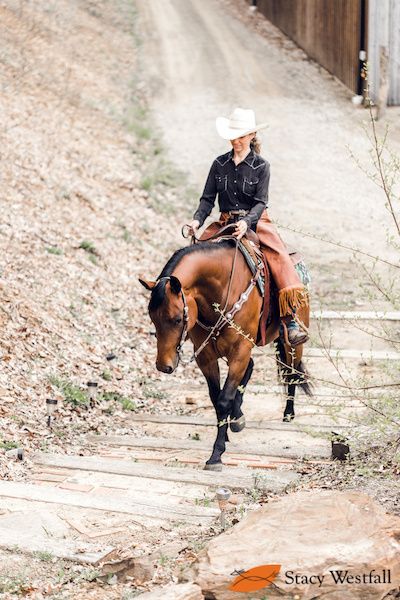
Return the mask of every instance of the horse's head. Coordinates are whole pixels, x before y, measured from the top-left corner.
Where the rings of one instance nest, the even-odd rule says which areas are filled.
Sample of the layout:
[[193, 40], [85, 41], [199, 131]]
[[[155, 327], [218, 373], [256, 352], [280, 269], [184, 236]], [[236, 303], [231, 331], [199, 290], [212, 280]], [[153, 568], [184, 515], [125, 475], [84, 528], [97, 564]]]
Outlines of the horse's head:
[[[176, 369], [179, 361], [179, 347], [184, 341], [187, 330], [192, 327], [197, 316], [197, 306], [195, 312], [191, 309], [191, 317], [188, 316], [189, 305], [195, 305], [193, 298], [184, 295], [181, 284], [178, 278], [172, 275], [168, 277], [162, 277], [156, 282], [139, 279], [139, 281], [146, 289], [152, 291], [148, 308], [150, 317], [155, 326], [157, 341], [157, 353], [156, 366], [159, 371], [170, 374]], [[185, 304], [188, 308], [185, 312]]]

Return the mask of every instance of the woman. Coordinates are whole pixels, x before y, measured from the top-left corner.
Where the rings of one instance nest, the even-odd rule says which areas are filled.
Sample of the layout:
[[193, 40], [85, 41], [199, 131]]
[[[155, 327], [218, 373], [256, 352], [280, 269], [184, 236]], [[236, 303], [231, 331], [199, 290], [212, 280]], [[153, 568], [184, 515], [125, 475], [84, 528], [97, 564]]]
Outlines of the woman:
[[203, 234], [206, 237], [228, 223], [236, 222], [234, 236], [240, 239], [250, 227], [258, 234], [264, 254], [279, 292], [279, 303], [281, 319], [287, 328], [289, 343], [294, 347], [307, 341], [308, 335], [299, 328], [293, 316], [297, 308], [307, 301], [307, 292], [302, 284], [290, 258], [286, 248], [275, 227], [271, 222], [266, 210], [267, 204], [270, 172], [269, 163], [259, 155], [260, 146], [256, 136], [257, 130], [267, 127], [265, 123], [256, 125], [254, 110], [236, 108], [229, 118], [220, 117], [216, 119], [217, 132], [224, 140], [230, 140], [232, 147], [231, 151], [215, 159], [211, 167], [198, 208], [190, 225], [191, 234], [196, 232], [211, 212], [217, 195], [221, 213], [219, 221], [210, 225]]

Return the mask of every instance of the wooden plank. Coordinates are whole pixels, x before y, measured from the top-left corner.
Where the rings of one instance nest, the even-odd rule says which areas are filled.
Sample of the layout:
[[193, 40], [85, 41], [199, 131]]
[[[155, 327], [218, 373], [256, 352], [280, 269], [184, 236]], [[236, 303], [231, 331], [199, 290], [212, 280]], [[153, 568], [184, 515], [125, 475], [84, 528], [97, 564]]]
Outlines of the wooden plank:
[[[397, 361], [400, 360], [400, 353], [392, 351], [382, 350], [368, 350], [346, 349], [329, 349], [329, 357], [337, 359], [356, 359], [369, 361], [374, 360], [393, 360]], [[307, 348], [304, 352], [304, 356], [310, 358], [326, 358], [327, 354], [324, 349], [316, 348]]]
[[[38, 485], [4, 481], [0, 481], [0, 496], [5, 497], [17, 498], [40, 502], [52, 503], [111, 512], [123, 513], [155, 520], [182, 520], [197, 523], [207, 523], [219, 514], [217, 509], [197, 506], [193, 507], [160, 505], [153, 501], [149, 494], [143, 501], [97, 496], [91, 494], [45, 487]], [[80, 457], [66, 457], [79, 463]], [[54, 462], [58, 462], [50, 459], [45, 463], [54, 466]], [[108, 462], [102, 458], [101, 463]]]
[[[332, 358], [343, 359], [374, 360], [400, 360], [400, 353], [386, 350], [372, 350], [344, 349], [337, 349], [331, 348], [328, 355]], [[322, 348], [308, 347], [304, 347], [304, 351], [303, 356], [310, 358], [327, 358], [327, 353]], [[273, 356], [274, 352], [272, 348], [266, 350], [263, 348], [256, 347], [253, 351], [253, 356]]]
[[[319, 424], [317, 428], [314, 423], [303, 423], [302, 426], [297, 426], [292, 423], [255, 421], [249, 421], [245, 423], [247, 429], [267, 430], [306, 433], [307, 429], [311, 429], [313, 433], [326, 433], [326, 431], [341, 429], [349, 429], [349, 426], [335, 424], [329, 425], [323, 425]], [[211, 427], [216, 427], [216, 418], [210, 419], [195, 415], [169, 415], [164, 414], [160, 415], [146, 414], [145, 413], [128, 415], [130, 420], [136, 422], [147, 422], [173, 424], [192, 425]]]
[[[114, 446], [121, 446], [139, 448], [164, 449], [187, 450], [210, 452], [212, 441], [208, 443], [188, 439], [184, 440], [180, 440], [158, 437], [152, 437], [148, 436], [139, 438], [134, 436], [127, 435], [123, 436], [102, 436], [90, 435], [86, 437], [90, 441], [98, 443], [105, 443]], [[268, 444], [256, 446], [242, 446], [229, 442], [227, 446], [226, 456], [235, 455], [251, 455], [267, 457], [280, 457], [298, 459], [306, 456], [321, 457], [330, 457], [330, 448], [321, 446], [310, 449], [303, 448], [299, 448], [296, 442], [296, 448], [290, 448]]]
[[343, 320], [371, 320], [400, 321], [400, 311], [346, 311], [324, 310], [316, 310], [311, 313], [311, 319]]
[[[234, 489], [240, 489], [253, 488], [257, 475], [238, 468], [229, 469], [225, 467], [222, 472], [211, 472], [189, 468], [161, 467], [156, 465], [135, 463], [130, 463], [126, 461], [112, 460], [94, 456], [88, 457], [79, 457], [64, 455], [54, 455], [43, 453], [36, 453], [33, 458], [36, 464], [55, 466], [63, 468], [72, 468], [80, 470], [109, 473], [151, 479], [157, 479], [208, 486], [218, 487], [223, 486]], [[270, 473], [263, 479], [262, 488], [266, 490], [280, 491], [298, 478], [297, 474], [285, 471], [274, 473]], [[155, 516], [159, 517], [157, 511]], [[190, 512], [195, 512], [190, 508]]]

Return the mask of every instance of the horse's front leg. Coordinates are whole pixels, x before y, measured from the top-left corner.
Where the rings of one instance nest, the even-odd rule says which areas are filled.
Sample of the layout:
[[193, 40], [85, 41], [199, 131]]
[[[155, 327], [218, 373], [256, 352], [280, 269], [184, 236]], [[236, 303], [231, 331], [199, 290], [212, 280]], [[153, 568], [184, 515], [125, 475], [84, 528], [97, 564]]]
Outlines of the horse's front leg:
[[229, 367], [228, 375], [222, 390], [219, 395], [216, 405], [217, 421], [217, 435], [211, 456], [205, 465], [205, 469], [210, 470], [222, 470], [222, 464], [221, 457], [226, 449], [226, 444], [228, 424], [228, 418], [232, 412], [238, 387], [243, 379], [249, 366], [250, 356], [251, 349], [246, 348], [235, 353], [234, 358], [228, 359]]
[[251, 377], [253, 370], [254, 366], [254, 362], [252, 358], [250, 358], [246, 371], [240, 384], [236, 392], [233, 404], [231, 415], [230, 427], [231, 431], [235, 432], [239, 432], [244, 428], [246, 423], [244, 415], [241, 408], [243, 401], [243, 397], [245, 389]]
[[210, 398], [216, 411], [217, 409], [217, 403], [221, 391], [220, 380], [220, 371], [217, 357], [211, 347], [206, 347], [200, 355], [195, 359], [207, 382]]

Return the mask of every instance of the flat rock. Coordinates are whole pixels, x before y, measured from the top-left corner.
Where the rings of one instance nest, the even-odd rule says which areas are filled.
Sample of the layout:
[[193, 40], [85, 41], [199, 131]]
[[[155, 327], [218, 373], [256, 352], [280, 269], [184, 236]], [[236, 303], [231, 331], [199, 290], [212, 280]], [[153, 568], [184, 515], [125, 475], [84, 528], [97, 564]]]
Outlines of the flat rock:
[[[304, 600], [313, 598], [378, 600], [400, 584], [400, 517], [386, 514], [369, 496], [356, 492], [319, 491], [315, 492], [299, 492], [272, 502], [244, 518], [240, 523], [223, 534], [211, 540], [189, 572], [189, 578], [199, 585], [206, 597], [210, 596], [216, 600], [232, 600], [241, 595], [228, 589], [234, 580], [233, 572], [250, 569], [262, 565], [281, 565], [280, 571], [273, 585], [252, 593], [251, 598], [261, 598], [267, 595], [269, 599], [298, 597]], [[343, 583], [335, 583], [334, 576], [340, 571], [349, 578]], [[321, 585], [316, 576], [323, 578]]]
[[101, 543], [89, 543], [78, 540], [71, 539], [69, 528], [61, 518], [50, 510], [36, 507], [35, 509], [17, 511], [0, 517], [0, 549], [14, 549], [18, 548], [19, 552], [30, 554], [45, 552], [55, 557], [80, 563], [96, 565], [112, 554], [114, 547]]
[[149, 592], [140, 595], [139, 598], [143, 600], [204, 600], [204, 597], [199, 586], [193, 583], [186, 583], [182, 584], [170, 584]]

